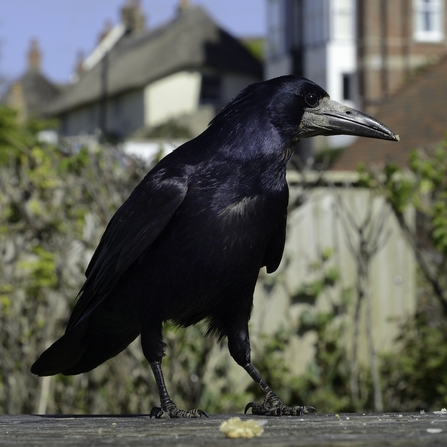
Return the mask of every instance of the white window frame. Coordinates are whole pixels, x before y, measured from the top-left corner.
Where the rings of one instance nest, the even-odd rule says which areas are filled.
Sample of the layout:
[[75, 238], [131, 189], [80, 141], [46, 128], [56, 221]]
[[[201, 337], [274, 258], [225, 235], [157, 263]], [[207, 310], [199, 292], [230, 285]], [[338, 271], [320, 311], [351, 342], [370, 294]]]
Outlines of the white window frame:
[[[444, 40], [444, 0], [413, 0], [413, 25], [414, 29], [413, 36], [416, 42], [440, 42]], [[427, 21], [429, 19], [431, 29], [426, 29]]]

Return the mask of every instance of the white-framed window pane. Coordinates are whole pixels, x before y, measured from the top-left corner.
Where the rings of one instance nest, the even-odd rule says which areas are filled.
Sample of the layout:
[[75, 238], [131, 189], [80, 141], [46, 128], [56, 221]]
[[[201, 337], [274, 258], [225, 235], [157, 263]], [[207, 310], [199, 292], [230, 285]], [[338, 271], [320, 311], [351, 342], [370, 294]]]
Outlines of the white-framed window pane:
[[437, 42], [444, 40], [444, 28], [443, 24], [444, 18], [444, 4], [443, 0], [413, 0], [414, 28], [413, 36], [416, 41]]

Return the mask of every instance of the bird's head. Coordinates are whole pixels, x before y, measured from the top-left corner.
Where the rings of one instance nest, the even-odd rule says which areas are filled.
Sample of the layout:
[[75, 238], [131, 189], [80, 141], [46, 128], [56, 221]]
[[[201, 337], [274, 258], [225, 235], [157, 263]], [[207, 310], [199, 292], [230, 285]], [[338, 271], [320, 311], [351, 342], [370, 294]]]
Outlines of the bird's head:
[[399, 136], [394, 134], [389, 128], [370, 116], [357, 110], [331, 100], [327, 92], [317, 84], [305, 78], [291, 75], [277, 78], [264, 82], [273, 93], [269, 104], [271, 120], [280, 133], [293, 139], [299, 140], [319, 135], [327, 136], [344, 134], [394, 141], [399, 141]]
[[[331, 100], [325, 90], [313, 82], [300, 76], [289, 75], [250, 85], [243, 90], [228, 104], [221, 111], [212, 121], [203, 135], [209, 139], [209, 146], [232, 158], [253, 159], [259, 160], [262, 156], [269, 160], [273, 159], [288, 160], [299, 140], [319, 135], [329, 136], [342, 134], [396, 141], [400, 139], [388, 128], [375, 119], [361, 112]], [[285, 156], [278, 158], [278, 152]]]

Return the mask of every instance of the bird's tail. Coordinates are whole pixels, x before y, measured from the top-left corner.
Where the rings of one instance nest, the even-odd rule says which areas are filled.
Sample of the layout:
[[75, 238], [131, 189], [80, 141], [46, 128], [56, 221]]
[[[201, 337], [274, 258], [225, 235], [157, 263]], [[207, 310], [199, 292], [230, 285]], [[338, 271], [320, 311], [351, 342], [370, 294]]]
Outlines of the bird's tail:
[[66, 375], [74, 375], [89, 371], [123, 351], [140, 333], [138, 326], [123, 325], [122, 321], [111, 321], [110, 316], [95, 312], [92, 316], [81, 321], [67, 332], [46, 350], [42, 354], [31, 367], [31, 372], [39, 376], [47, 376], [62, 373]]
[[54, 343], [47, 349], [41, 355], [31, 367], [31, 372], [40, 376], [48, 376], [63, 372], [72, 368], [81, 360], [85, 350], [82, 343], [87, 327], [87, 321], [83, 321], [72, 330], [64, 335]]

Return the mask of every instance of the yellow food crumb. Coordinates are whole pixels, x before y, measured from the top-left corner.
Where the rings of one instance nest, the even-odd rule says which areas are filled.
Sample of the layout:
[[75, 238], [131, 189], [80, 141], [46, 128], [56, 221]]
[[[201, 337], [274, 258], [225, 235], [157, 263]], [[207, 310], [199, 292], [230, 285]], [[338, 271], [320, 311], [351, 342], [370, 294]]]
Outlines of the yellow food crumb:
[[261, 436], [264, 430], [262, 426], [268, 421], [261, 421], [249, 420], [243, 421], [238, 417], [234, 417], [222, 423], [220, 427], [220, 431], [224, 433], [227, 438], [252, 438], [256, 436]]

